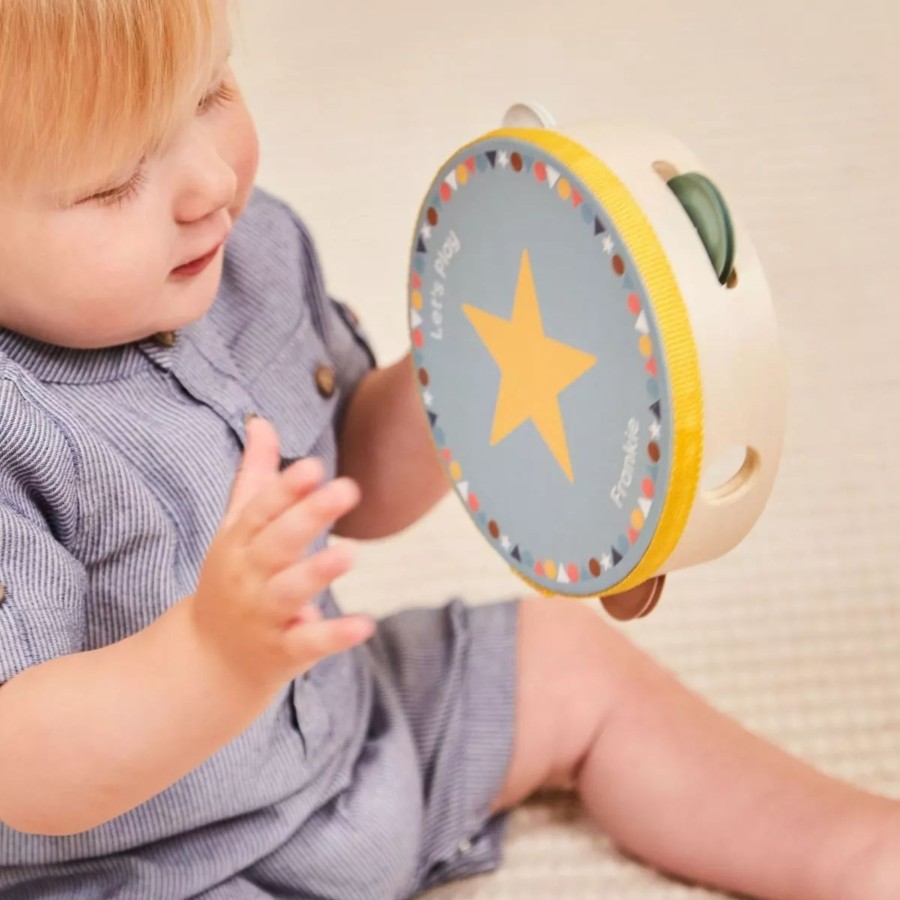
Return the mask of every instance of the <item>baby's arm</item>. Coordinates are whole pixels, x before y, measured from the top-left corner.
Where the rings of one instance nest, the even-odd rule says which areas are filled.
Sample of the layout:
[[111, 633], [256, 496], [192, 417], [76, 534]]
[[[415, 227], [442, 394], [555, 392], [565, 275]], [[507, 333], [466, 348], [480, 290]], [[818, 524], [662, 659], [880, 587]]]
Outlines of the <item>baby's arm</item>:
[[255, 421], [248, 426], [248, 444], [226, 517], [206, 556], [196, 593], [176, 604], [150, 627], [120, 642], [95, 651], [66, 656], [32, 667], [0, 687], [0, 746], [4, 751], [0, 775], [0, 821], [18, 830], [53, 835], [73, 834], [102, 824], [162, 792], [247, 728], [291, 679], [322, 658], [360, 643], [371, 635], [372, 623], [359, 617], [325, 621], [309, 601], [350, 566], [346, 547], [331, 547], [297, 563], [314, 537], [358, 502], [354, 485], [339, 481], [319, 487], [325, 468], [314, 460], [303, 460], [279, 474], [278, 440], [269, 424]]
[[262, 711], [272, 694], [246, 681], [206, 648], [192, 625], [188, 602], [182, 601], [144, 631], [100, 650], [66, 656], [29, 669], [0, 688], [0, 744], [5, 762], [0, 768], [0, 821], [17, 830], [48, 835], [65, 835], [93, 828], [153, 797], [193, 769], [244, 728]]
[[384, 537], [404, 529], [425, 514], [448, 491], [449, 483], [441, 467], [419, 398], [412, 358], [408, 355], [389, 368], [373, 370], [361, 380], [350, 401], [339, 437], [339, 474], [350, 477], [358, 483], [362, 492], [362, 502], [338, 523], [335, 534], [359, 539]]

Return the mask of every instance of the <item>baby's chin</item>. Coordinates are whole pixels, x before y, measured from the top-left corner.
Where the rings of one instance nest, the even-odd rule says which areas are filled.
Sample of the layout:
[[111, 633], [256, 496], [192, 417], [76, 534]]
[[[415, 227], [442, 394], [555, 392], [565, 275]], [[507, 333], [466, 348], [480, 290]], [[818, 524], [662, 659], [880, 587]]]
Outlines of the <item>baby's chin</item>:
[[[78, 315], [61, 323], [52, 316], [7, 326], [20, 333], [43, 342], [77, 350], [100, 350], [123, 346], [179, 331], [203, 318], [214, 304], [221, 283], [224, 251], [220, 251], [216, 258], [204, 271], [193, 277], [180, 280], [169, 278], [143, 294], [137, 317], [126, 319], [117, 304], [109, 304], [101, 308], [81, 308]], [[136, 296], [133, 287], [121, 290], [124, 295]], [[90, 327], [85, 327], [85, 322], [91, 322]]]
[[215, 260], [201, 273], [188, 279], [178, 280], [169, 279], [165, 287], [165, 297], [162, 307], [166, 311], [166, 315], [156, 320], [152, 333], [176, 331], [201, 319], [214, 304], [222, 281], [224, 248], [219, 251]]
[[157, 340], [164, 335], [169, 336], [202, 319], [214, 304], [221, 281], [221, 266], [214, 279], [209, 279], [202, 289], [197, 285], [190, 290], [172, 291], [169, 284], [164, 292], [165, 296], [159, 305], [167, 311], [164, 315], [126, 325], [101, 335], [94, 334], [92, 339], [73, 340], [64, 343], [73, 348], [82, 349], [108, 349], [149, 340]]

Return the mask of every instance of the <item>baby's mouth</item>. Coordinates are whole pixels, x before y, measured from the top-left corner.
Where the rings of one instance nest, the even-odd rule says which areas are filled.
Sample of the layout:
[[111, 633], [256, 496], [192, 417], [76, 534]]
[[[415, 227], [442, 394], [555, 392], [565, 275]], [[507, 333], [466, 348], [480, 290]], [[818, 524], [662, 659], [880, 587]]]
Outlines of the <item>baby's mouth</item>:
[[210, 251], [206, 254], [180, 266], [172, 270], [172, 276], [181, 279], [194, 277], [206, 269], [211, 262], [215, 259], [222, 247], [224, 242], [217, 245]]

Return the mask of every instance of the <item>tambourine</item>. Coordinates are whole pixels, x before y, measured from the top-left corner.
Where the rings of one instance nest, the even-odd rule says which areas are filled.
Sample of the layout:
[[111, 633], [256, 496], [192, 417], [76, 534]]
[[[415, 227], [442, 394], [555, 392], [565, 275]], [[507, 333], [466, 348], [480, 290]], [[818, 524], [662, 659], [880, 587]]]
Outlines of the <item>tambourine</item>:
[[424, 412], [447, 475], [475, 526], [512, 570], [540, 592], [553, 596], [602, 597], [608, 610], [622, 619], [646, 613], [657, 601], [667, 572], [719, 557], [740, 543], [758, 519], [770, 494], [781, 454], [786, 414], [786, 372], [769, 288], [755, 248], [702, 163], [684, 146], [660, 130], [590, 121], [560, 130], [540, 107], [520, 105], [509, 110], [503, 127], [464, 146], [444, 163], [426, 194], [415, 227], [409, 278], [409, 322], [413, 356]]

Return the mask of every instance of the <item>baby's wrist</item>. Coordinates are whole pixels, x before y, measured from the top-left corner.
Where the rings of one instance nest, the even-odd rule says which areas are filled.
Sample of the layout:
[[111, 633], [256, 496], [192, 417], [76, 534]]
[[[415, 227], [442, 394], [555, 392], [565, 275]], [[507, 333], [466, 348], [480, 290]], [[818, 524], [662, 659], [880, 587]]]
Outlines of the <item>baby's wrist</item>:
[[266, 678], [259, 668], [240, 664], [217, 637], [203, 626], [203, 620], [196, 613], [196, 598], [190, 594], [173, 606], [166, 615], [171, 617], [172, 640], [180, 645], [179, 654], [187, 658], [195, 678], [207, 683], [218, 692], [224, 691], [231, 707], [262, 711], [282, 686], [271, 678]]

